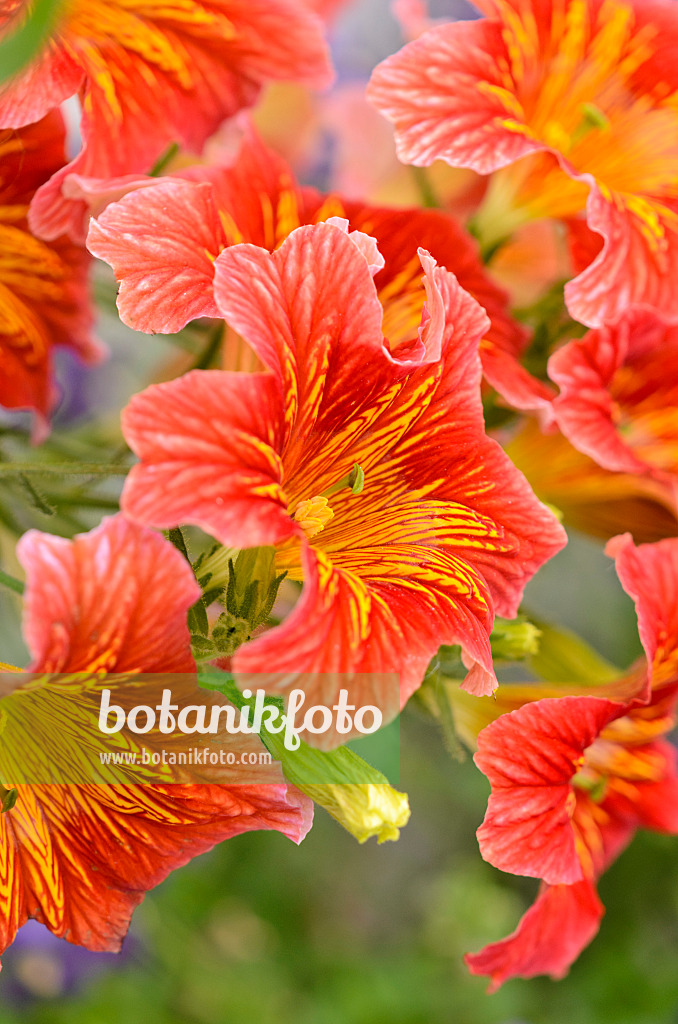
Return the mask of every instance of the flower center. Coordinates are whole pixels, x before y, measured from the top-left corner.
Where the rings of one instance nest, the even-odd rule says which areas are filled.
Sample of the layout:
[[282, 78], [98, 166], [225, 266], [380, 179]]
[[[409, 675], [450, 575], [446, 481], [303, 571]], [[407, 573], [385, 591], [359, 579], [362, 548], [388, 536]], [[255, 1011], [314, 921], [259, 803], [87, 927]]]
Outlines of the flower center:
[[326, 497], [321, 495], [299, 502], [294, 513], [293, 518], [301, 527], [309, 539], [321, 532], [330, 520], [334, 517], [334, 513]]

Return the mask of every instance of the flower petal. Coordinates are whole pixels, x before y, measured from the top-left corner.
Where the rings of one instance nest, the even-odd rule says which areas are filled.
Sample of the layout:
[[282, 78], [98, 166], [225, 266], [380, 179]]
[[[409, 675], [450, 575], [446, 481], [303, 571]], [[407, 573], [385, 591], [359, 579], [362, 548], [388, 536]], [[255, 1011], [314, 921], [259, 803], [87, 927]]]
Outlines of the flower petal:
[[127, 516], [162, 529], [188, 522], [199, 525], [229, 547], [250, 547], [280, 543], [299, 532], [287, 512], [287, 502], [281, 486], [282, 470], [278, 453], [282, 445], [283, 415], [277, 383], [272, 375], [230, 373], [223, 371], [194, 371], [173, 381], [150, 387], [133, 398], [121, 417], [125, 438], [142, 462], [129, 473], [120, 502]]
[[120, 284], [118, 308], [122, 320], [132, 328], [149, 333], [175, 333], [191, 320], [202, 316], [215, 317], [219, 315], [213, 296], [214, 261], [226, 243], [226, 237], [215, 202], [214, 189], [208, 181], [201, 184], [171, 180], [132, 192], [105, 210], [90, 226], [87, 242], [90, 253], [110, 263]]
[[0, 127], [20, 128], [38, 121], [60, 106], [62, 102], [77, 92], [85, 76], [85, 72], [69, 54], [51, 41], [30, 65], [8, 82], [4, 82], [0, 88]]
[[71, 541], [32, 530], [22, 537], [16, 551], [27, 574], [24, 633], [33, 657], [33, 671], [56, 672], [98, 671], [190, 672], [195, 670], [186, 619], [188, 609], [201, 595], [190, 567], [175, 548], [159, 534], [136, 525], [119, 515], [105, 519], [100, 527]]
[[35, 191], [63, 162], [65, 134], [63, 119], [56, 111], [36, 123], [16, 131], [0, 132], [0, 245], [2, 252], [0, 271], [0, 404], [13, 409], [32, 408], [38, 415], [38, 426], [34, 433], [34, 440], [41, 440], [57, 395], [52, 373], [53, 347], [66, 345], [86, 362], [97, 362], [105, 352], [92, 334], [93, 319], [87, 278], [90, 260], [86, 252], [63, 238], [48, 244], [35, 237], [26, 224], [25, 209]]
[[[320, 703], [332, 708], [342, 688], [348, 689], [350, 700], [357, 708], [371, 703], [381, 710], [384, 722], [391, 721], [421, 682], [429, 662], [442, 643], [460, 643], [473, 661], [480, 663], [491, 680], [490, 692], [495, 684], [488, 638], [492, 619], [491, 603], [483, 580], [472, 565], [454, 553], [400, 541], [398, 534], [408, 535], [408, 519], [424, 514], [417, 504], [388, 510], [388, 522], [394, 536], [390, 546], [382, 523], [381, 534], [364, 519], [366, 535], [371, 538], [374, 548], [357, 546], [349, 552], [337, 552], [336, 565], [326, 553], [306, 545], [303, 554], [304, 586], [302, 597], [284, 623], [239, 649], [234, 658], [235, 672], [245, 675], [245, 685], [261, 685], [271, 692], [287, 693], [295, 687], [303, 687], [309, 705]], [[345, 741], [349, 736], [329, 732], [308, 738], [309, 742], [327, 749]]]
[[654, 688], [678, 681], [678, 539], [665, 539], [652, 544], [642, 544], [636, 547], [630, 533], [610, 539], [605, 552], [615, 559], [615, 568], [624, 589], [635, 602], [639, 633], [651, 670], [651, 681]]
[[669, 201], [653, 201], [640, 196], [618, 197], [605, 197], [601, 188], [591, 180], [591, 190], [587, 205], [588, 226], [604, 238], [603, 248], [590, 265], [564, 287], [567, 307], [574, 319], [590, 327], [599, 327], [619, 319], [630, 307], [639, 306], [656, 310], [667, 322], [678, 323], [678, 299], [674, 285], [678, 269], [678, 207]]
[[571, 781], [583, 761], [583, 753], [610, 721], [624, 712], [624, 704], [594, 697], [566, 697], [536, 701], [501, 717], [480, 732], [474, 761], [491, 782], [492, 790], [485, 818], [477, 833], [482, 856], [496, 867], [512, 873], [541, 878], [550, 884], [570, 884], [581, 880], [583, 876], [572, 819], [575, 804]]
[[507, 51], [500, 24], [491, 20], [441, 25], [412, 42], [377, 66], [368, 85], [367, 97], [395, 127], [398, 156], [403, 162], [423, 166], [441, 158], [453, 166], [470, 168], [481, 174], [488, 174], [539, 148], [539, 144], [511, 126], [516, 119], [522, 119], [517, 98], [507, 90], [501, 68], [507, 64]]
[[514, 977], [531, 978], [545, 973], [556, 980], [565, 976], [572, 964], [597, 933], [604, 909], [591, 882], [586, 880], [570, 885], [542, 886], [536, 900], [521, 920], [516, 931], [505, 939], [487, 946], [476, 954], [466, 954], [464, 960], [473, 975], [488, 975], [491, 979], [488, 991], [493, 993], [506, 981]]
[[[214, 0], [208, 5], [188, 3], [183, 14], [175, 19], [161, 8], [116, 4], [101, 12], [83, 2], [76, 4], [60, 29], [59, 44], [85, 74], [81, 133], [84, 147], [75, 160], [40, 190], [32, 207], [31, 222], [34, 231], [48, 240], [66, 232], [77, 241], [83, 237], [86, 203], [67, 198], [61, 189], [70, 173], [107, 178], [149, 169], [171, 142], [177, 140], [190, 150], [200, 151], [205, 141], [224, 120], [255, 101], [262, 83], [272, 79], [291, 79], [318, 86], [328, 85], [332, 77], [320, 19], [294, 0]], [[27, 84], [34, 84], [32, 75], [15, 83], [15, 103], [22, 107]]]
[[225, 839], [255, 829], [276, 829], [298, 843], [310, 828], [313, 804], [288, 785], [234, 786], [209, 785], [127, 786], [85, 785], [18, 785], [19, 797], [13, 809], [0, 818], [0, 950], [7, 948], [18, 928], [30, 917], [41, 921], [57, 935], [93, 950], [118, 951], [135, 907], [142, 901], [145, 892], [160, 883], [171, 871]]

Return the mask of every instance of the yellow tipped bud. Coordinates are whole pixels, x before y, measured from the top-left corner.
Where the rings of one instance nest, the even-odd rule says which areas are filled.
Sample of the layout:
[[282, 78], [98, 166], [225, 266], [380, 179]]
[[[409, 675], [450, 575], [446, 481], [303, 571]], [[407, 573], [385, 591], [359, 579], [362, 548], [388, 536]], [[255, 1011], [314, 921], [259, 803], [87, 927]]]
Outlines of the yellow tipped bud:
[[410, 816], [408, 796], [385, 784], [337, 784], [298, 786], [303, 792], [320, 805], [362, 844], [374, 835], [379, 843], [398, 840], [400, 828], [404, 827]]
[[334, 513], [326, 497], [316, 496], [310, 499], [304, 500], [298, 504], [293, 517], [301, 526], [308, 538], [311, 538], [321, 531], [333, 517]]

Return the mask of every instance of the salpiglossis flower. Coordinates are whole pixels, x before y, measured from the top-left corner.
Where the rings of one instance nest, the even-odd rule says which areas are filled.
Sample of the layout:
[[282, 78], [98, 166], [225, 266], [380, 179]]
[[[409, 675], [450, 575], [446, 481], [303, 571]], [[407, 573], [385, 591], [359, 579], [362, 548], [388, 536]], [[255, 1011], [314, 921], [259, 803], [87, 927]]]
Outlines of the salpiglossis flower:
[[678, 778], [675, 747], [663, 737], [675, 726], [678, 689], [678, 540], [669, 540], [636, 548], [628, 535], [614, 539], [608, 547], [623, 585], [636, 602], [639, 631], [646, 656], [619, 679], [587, 686], [500, 686], [496, 707], [486, 709], [489, 718], [501, 715], [479, 733], [476, 763], [493, 785], [486, 816], [477, 834], [484, 859], [506, 871], [543, 879], [537, 899], [512, 935], [466, 958], [472, 972], [491, 976], [493, 989], [511, 977], [543, 974], [561, 978], [597, 931], [604, 910], [595, 890], [596, 880], [627, 845], [638, 828], [678, 834]]
[[593, 328], [616, 318], [634, 303], [661, 310], [673, 321], [678, 320], [678, 299], [673, 285], [678, 267], [678, 116], [676, 105], [678, 74], [671, 54], [678, 34], [678, 13], [674, 4], [658, 0], [476, 0], [485, 19], [439, 26], [382, 63], [375, 71], [367, 95], [395, 125], [400, 158], [422, 166], [438, 158], [494, 176], [476, 221], [486, 240], [502, 237], [530, 219], [545, 217], [569, 219], [585, 215], [590, 228], [604, 239], [602, 248], [585, 271], [566, 286], [566, 299], [572, 315]]
[[[473, 239], [452, 216], [442, 211], [376, 207], [298, 186], [288, 165], [247, 126], [237, 157], [233, 162], [198, 166], [175, 172], [168, 179], [122, 179], [118, 182], [77, 179], [77, 186], [97, 216], [91, 223], [88, 241], [90, 251], [111, 264], [121, 285], [117, 304], [122, 319], [137, 330], [173, 333], [198, 316], [218, 316], [213, 294], [215, 257], [228, 245], [247, 241], [274, 250], [293, 229], [305, 223], [321, 222], [333, 216], [347, 217], [350, 227], [375, 236], [386, 264], [374, 279], [384, 308], [384, 331], [394, 349], [417, 330], [424, 296], [417, 250], [421, 246], [456, 276], [461, 286], [482, 304], [492, 322], [479, 350], [486, 379], [516, 408], [531, 408], [550, 402], [551, 392], [522, 368], [517, 358], [527, 343], [527, 334], [508, 312], [507, 296], [485, 272]], [[119, 202], [110, 200], [127, 191]]]
[[[20, 127], [36, 120], [77, 92], [82, 106], [82, 151], [40, 190], [31, 209], [32, 230], [47, 239], [66, 233], [82, 238], [85, 205], [64, 195], [71, 173], [105, 176], [148, 171], [172, 141], [198, 152], [223, 120], [255, 101], [263, 82], [286, 78], [321, 87], [330, 83], [331, 71], [320, 20], [301, 0], [66, 0], [54, 36], [32, 64], [0, 89], [0, 126]], [[7, 32], [19, 25], [30, 5], [26, 0], [12, 0], [0, 17], [0, 28]]]
[[[274, 253], [245, 243], [222, 250], [215, 263], [214, 302], [229, 326], [254, 349], [266, 372], [197, 371], [137, 394], [123, 414], [123, 434], [142, 461], [128, 476], [122, 499], [125, 512], [139, 521], [164, 527], [186, 522], [201, 526], [228, 547], [276, 546], [276, 568], [305, 583], [301, 598], [286, 622], [238, 650], [234, 664], [239, 671], [284, 673], [286, 688], [303, 672], [310, 702], [331, 705], [341, 685], [362, 703], [376, 703], [389, 718], [419, 685], [429, 661], [441, 642], [460, 643], [474, 668], [465, 684], [476, 692], [489, 692], [495, 685], [488, 636], [495, 610], [514, 616], [525, 581], [565, 542], [563, 532], [495, 442], [485, 436], [480, 399], [478, 343], [488, 328], [486, 315], [450, 274], [421, 251], [427, 300], [418, 334], [391, 349], [382, 334], [383, 312], [370, 271], [382, 265], [373, 238], [327, 223], [297, 228]], [[301, 514], [308, 501], [327, 504], [332, 515], [307, 521]], [[360, 495], [344, 485], [357, 462], [366, 478]], [[400, 674], [400, 694], [390, 695], [383, 673]]]
[[28, 207], [37, 189], [64, 164], [64, 125], [60, 114], [55, 112], [25, 129], [0, 131], [0, 405], [13, 409], [30, 409], [36, 413], [35, 437], [40, 438], [47, 429], [47, 417], [55, 402], [56, 390], [52, 377], [52, 355], [55, 346], [68, 346], [87, 362], [96, 361], [103, 352], [91, 335], [93, 318], [88, 295], [87, 270], [90, 260], [85, 250], [62, 238], [48, 244], [33, 236], [27, 222]]
[[569, 343], [550, 358], [549, 375], [561, 388], [560, 394], [553, 404], [553, 412], [558, 426], [571, 443], [607, 470], [648, 476], [665, 488], [668, 504], [672, 503], [678, 519], [678, 328], [668, 326], [649, 311], [636, 311], [628, 314], [613, 326], [589, 332], [583, 339]]
[[[94, 777], [79, 784], [12, 784], [11, 767], [15, 758], [23, 765], [50, 763], [69, 718], [21, 721], [21, 673], [16, 673], [14, 693], [3, 691], [1, 768], [3, 781], [19, 793], [15, 805], [0, 816], [0, 950], [10, 944], [18, 928], [30, 917], [45, 923], [55, 934], [92, 949], [117, 951], [135, 907], [169, 872], [225, 838], [254, 829], [277, 829], [298, 842], [310, 828], [312, 803], [281, 780], [269, 785], [167, 784], [103, 784]], [[30, 673], [45, 673], [44, 687], [50, 687], [50, 673], [117, 674], [117, 679], [142, 673], [195, 673], [185, 613], [201, 592], [187, 563], [164, 538], [117, 515], [93, 531], [69, 541], [32, 530], [21, 539], [17, 553], [27, 573], [24, 633], [33, 657]], [[8, 702], [12, 702], [13, 714], [4, 712]]]
[[675, 489], [665, 476], [647, 471], [639, 472], [637, 466], [631, 471], [610, 470], [606, 468], [572, 444], [559, 429], [544, 433], [534, 420], [528, 420], [507, 444], [506, 449], [512, 460], [526, 476], [541, 500], [557, 508], [567, 526], [607, 539], [623, 531], [631, 532], [637, 542], [649, 542], [678, 535], [678, 521]]

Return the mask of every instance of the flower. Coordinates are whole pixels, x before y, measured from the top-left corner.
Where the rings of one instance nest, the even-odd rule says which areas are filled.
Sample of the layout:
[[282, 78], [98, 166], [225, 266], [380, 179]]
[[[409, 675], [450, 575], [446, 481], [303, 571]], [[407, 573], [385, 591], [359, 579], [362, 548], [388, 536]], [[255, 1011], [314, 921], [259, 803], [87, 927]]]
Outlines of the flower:
[[88, 296], [87, 275], [89, 257], [86, 251], [63, 238], [47, 244], [34, 236], [27, 223], [28, 206], [35, 192], [64, 162], [64, 126], [60, 113], [53, 112], [34, 125], [17, 131], [0, 131], [0, 240], [2, 251], [0, 259], [0, 404], [10, 409], [32, 409], [36, 415], [35, 439], [40, 439], [47, 430], [47, 419], [56, 399], [51, 362], [53, 348], [58, 345], [69, 346], [88, 363], [101, 358], [102, 350], [91, 334], [93, 319]]
[[[276, 547], [276, 570], [304, 583], [303, 594], [287, 621], [238, 650], [234, 665], [240, 672], [280, 672], [283, 691], [302, 673], [308, 695], [329, 706], [342, 685], [358, 700], [376, 704], [391, 718], [420, 683], [430, 658], [442, 642], [462, 644], [473, 670], [465, 684], [476, 692], [489, 692], [495, 685], [488, 637], [495, 611], [514, 616], [525, 581], [565, 542], [560, 526], [537, 501], [497, 444], [484, 435], [479, 386], [478, 342], [487, 330], [487, 319], [476, 302], [422, 250], [427, 300], [419, 333], [391, 352], [382, 335], [382, 310], [370, 271], [380, 264], [373, 238], [326, 223], [296, 229], [274, 253], [246, 244], [225, 248], [216, 259], [214, 295], [219, 314], [255, 351], [267, 372], [196, 371], [138, 394], [123, 413], [123, 434], [141, 460], [127, 478], [122, 500], [126, 513], [138, 521], [163, 527], [188, 522], [201, 526], [229, 548]], [[297, 515], [300, 504], [316, 497], [328, 498], [333, 516], [310, 538]], [[357, 463], [364, 473], [364, 489], [355, 495], [347, 481]], [[400, 674], [400, 694], [393, 694], [392, 673]], [[336, 735], [323, 734], [322, 742], [338, 742]]]
[[[330, 83], [331, 72], [319, 18], [300, 0], [71, 0], [65, 7], [55, 34], [39, 57], [0, 90], [0, 126], [21, 127], [38, 119], [77, 92], [81, 100], [83, 149], [40, 190], [31, 208], [31, 228], [44, 239], [67, 233], [75, 238], [82, 237], [85, 205], [64, 195], [72, 173], [103, 177], [149, 170], [173, 141], [198, 151], [223, 120], [254, 102], [264, 81], [288, 78], [321, 87]], [[6, 32], [12, 30], [29, 8], [28, 0], [12, 0], [0, 23]]]
[[[95, 781], [69, 785], [16, 783], [17, 803], [0, 815], [1, 870], [0, 875], [0, 949], [9, 946], [18, 928], [30, 917], [45, 923], [53, 933], [94, 950], [117, 950], [144, 892], [158, 884], [174, 869], [225, 838], [256, 828], [275, 828], [299, 842], [310, 826], [311, 803], [280, 779], [273, 785], [155, 784], [104, 785]], [[31, 673], [110, 673], [123, 674], [152, 673], [195, 673], [185, 613], [201, 593], [188, 564], [164, 538], [117, 515], [104, 521], [100, 527], [71, 541], [33, 531], [22, 537], [17, 552], [27, 574], [24, 633], [33, 657]], [[22, 674], [15, 674], [13, 692], [1, 700], [3, 737], [0, 765], [3, 780], [12, 782], [11, 764], [39, 764], [54, 755], [60, 732], [54, 720], [21, 719], [21, 704], [8, 714], [21, 696]], [[51, 686], [49, 675], [31, 685]]]
[[[465, 958], [472, 972], [491, 976], [493, 990], [510, 977], [547, 973], [560, 978], [596, 933], [604, 910], [596, 894], [595, 881], [641, 828], [678, 834], [678, 779], [675, 748], [663, 737], [675, 726], [678, 691], [678, 541], [668, 540], [636, 548], [629, 535], [615, 538], [608, 546], [623, 586], [636, 602], [639, 630], [646, 656], [621, 679], [590, 687], [558, 687], [571, 695], [530, 700], [522, 686], [499, 688], [501, 707], [515, 706], [479, 732], [475, 761], [493, 785], [487, 812], [478, 834], [482, 857], [503, 870], [543, 879], [537, 899], [511, 936]], [[535, 698], [542, 687], [532, 687]]]
[[678, 521], [675, 491], [665, 480], [650, 472], [623, 472], [604, 468], [590, 457], [575, 448], [559, 430], [543, 434], [534, 421], [527, 421], [505, 447], [512, 460], [525, 475], [541, 500], [555, 507], [562, 514], [565, 525], [608, 539], [622, 531], [630, 531], [638, 542], [647, 542], [678, 535]]
[[665, 488], [667, 505], [672, 505], [678, 518], [678, 328], [667, 326], [649, 311], [636, 311], [628, 314], [613, 326], [590, 332], [581, 340], [570, 342], [552, 356], [549, 362], [549, 374], [562, 391], [552, 405], [557, 424], [572, 445], [608, 470], [648, 476]]
[[216, 257], [228, 245], [247, 241], [274, 250], [295, 227], [336, 216], [348, 218], [350, 227], [375, 236], [386, 263], [375, 279], [385, 313], [384, 331], [394, 349], [417, 329], [424, 294], [417, 251], [420, 245], [456, 276], [459, 282], [486, 309], [492, 324], [479, 350], [486, 378], [509, 402], [519, 408], [534, 408], [551, 401], [551, 392], [522, 368], [517, 358], [527, 343], [526, 333], [508, 313], [506, 293], [491, 280], [480, 261], [475, 242], [451, 215], [438, 210], [396, 209], [372, 206], [298, 187], [286, 162], [266, 147], [251, 129], [247, 129], [236, 160], [230, 165], [197, 166], [175, 174], [171, 179], [110, 182], [80, 182], [81, 191], [96, 210], [120, 189], [134, 188], [119, 201], [111, 204], [92, 221], [87, 242], [90, 251], [111, 264], [121, 284], [118, 301], [121, 318], [137, 330], [172, 333], [198, 316], [219, 316], [212, 292]]
[[678, 13], [672, 3], [648, 0], [476, 0], [485, 19], [438, 26], [377, 66], [367, 91], [372, 102], [395, 126], [400, 159], [424, 166], [437, 158], [493, 177], [476, 222], [486, 242], [500, 239], [531, 219], [546, 217], [569, 219], [585, 216], [590, 228], [604, 239], [602, 249], [585, 270], [565, 287], [568, 307], [575, 319], [594, 328], [616, 319], [631, 305], [637, 304], [663, 311], [672, 322], [678, 321], [678, 300], [673, 285], [678, 265], [677, 185], [678, 163], [676, 96], [678, 81], [671, 54], [678, 32]]

